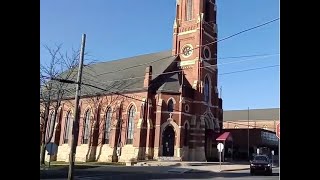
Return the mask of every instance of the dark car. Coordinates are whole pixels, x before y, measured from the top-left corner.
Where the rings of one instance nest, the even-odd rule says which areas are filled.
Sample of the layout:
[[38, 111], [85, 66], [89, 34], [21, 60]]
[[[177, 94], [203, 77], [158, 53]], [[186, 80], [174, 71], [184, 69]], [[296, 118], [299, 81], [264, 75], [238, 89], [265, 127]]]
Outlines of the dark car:
[[250, 174], [253, 175], [256, 173], [261, 172], [265, 174], [272, 175], [272, 165], [271, 161], [267, 155], [256, 155], [252, 161], [251, 160], [250, 167]]

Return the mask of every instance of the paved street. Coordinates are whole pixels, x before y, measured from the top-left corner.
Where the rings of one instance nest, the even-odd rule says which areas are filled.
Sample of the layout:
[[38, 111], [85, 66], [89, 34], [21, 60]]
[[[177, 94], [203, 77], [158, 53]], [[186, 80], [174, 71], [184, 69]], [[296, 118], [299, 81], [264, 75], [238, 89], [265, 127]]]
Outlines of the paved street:
[[[155, 167], [151, 169], [148, 167], [144, 167], [145, 171], [141, 171], [141, 169], [132, 168], [130, 171], [123, 169], [126, 171], [109, 171], [83, 170], [76, 172], [75, 180], [103, 180], [116, 179], [114, 180], [121, 179], [142, 179], [146, 180], [167, 179], [175, 180], [182, 179], [212, 179], [216, 180], [223, 179], [234, 179], [238, 180], [253, 179], [257, 179], [264, 180], [262, 179], [271, 180], [279, 180], [279, 168], [274, 168], [273, 176], [268, 176], [260, 175], [250, 176], [249, 170], [245, 170], [222, 172], [215, 172], [199, 170], [186, 168], [162, 167]], [[60, 178], [56, 176], [54, 180], [64, 180], [67, 178]], [[66, 177], [66, 171], [62, 177]], [[51, 178], [44, 178], [47, 180], [51, 180]], [[137, 171], [133, 171], [136, 169]]]
[[[234, 180], [245, 180], [249, 179], [262, 180], [279, 180], [279, 168], [274, 168], [273, 170], [273, 174], [272, 176], [258, 175], [251, 176], [249, 170], [244, 170], [227, 172], [217, 173], [215, 177], [214, 178], [210, 178], [208, 179], [221, 180], [229, 180], [227, 179]], [[172, 178], [171, 180], [173, 180]]]

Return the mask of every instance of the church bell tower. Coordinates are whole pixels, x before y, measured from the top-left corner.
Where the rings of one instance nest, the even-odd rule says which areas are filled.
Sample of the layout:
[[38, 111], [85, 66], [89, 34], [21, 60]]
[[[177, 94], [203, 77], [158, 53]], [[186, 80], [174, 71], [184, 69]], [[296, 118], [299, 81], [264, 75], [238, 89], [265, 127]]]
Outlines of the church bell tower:
[[[219, 98], [217, 86], [218, 75], [217, 62], [217, 36], [218, 30], [216, 17], [217, 13], [216, 0], [177, 0], [176, 5], [176, 17], [174, 21], [173, 32], [173, 40], [172, 55], [178, 55], [178, 68], [182, 70], [185, 78], [192, 87], [194, 93], [191, 101], [189, 101], [192, 111], [191, 118], [185, 118], [181, 122], [190, 121], [190, 127], [195, 130], [190, 134], [189, 151], [188, 149], [190, 160], [207, 160], [217, 157], [216, 142], [214, 138], [214, 134], [219, 134], [222, 127], [222, 100]], [[192, 134], [202, 134], [198, 136]]]
[[[179, 68], [184, 69], [184, 73], [187, 79], [194, 89], [202, 91], [203, 83], [204, 69], [211, 71], [211, 79], [215, 81], [216, 75], [216, 67], [214, 66], [217, 62], [217, 43], [214, 42], [217, 40], [217, 27], [216, 18], [217, 10], [215, 0], [176, 0], [176, 17], [174, 21], [173, 34], [173, 44], [172, 55], [179, 55], [181, 62], [178, 63]], [[216, 86], [216, 81], [212, 83]]]

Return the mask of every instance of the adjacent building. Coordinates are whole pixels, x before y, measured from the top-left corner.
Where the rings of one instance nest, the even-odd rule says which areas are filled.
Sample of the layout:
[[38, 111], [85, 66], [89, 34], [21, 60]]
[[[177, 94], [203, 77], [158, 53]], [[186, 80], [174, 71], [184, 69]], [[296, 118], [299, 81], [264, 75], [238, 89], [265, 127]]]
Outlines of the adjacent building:
[[278, 155], [279, 151], [279, 140], [276, 134], [276, 126], [280, 121], [279, 116], [280, 112], [280, 108], [270, 108], [266, 109], [257, 109], [235, 110], [228, 110], [224, 111], [223, 116], [224, 121], [223, 124], [223, 132], [229, 132], [231, 137], [229, 141], [225, 141], [226, 147], [226, 158], [232, 158], [233, 160], [240, 159], [247, 159], [251, 157], [258, 152], [257, 149], [263, 149], [269, 153], [273, 150], [274, 151], [274, 155]]
[[267, 130], [275, 132], [276, 130], [276, 126], [280, 121], [280, 108], [267, 108], [265, 109], [256, 109], [234, 110], [226, 110], [224, 111], [223, 120], [224, 118], [223, 124], [223, 128], [226, 129], [243, 129], [243, 128], [247, 129], [248, 127], [252, 129], [253, 128], [258, 128]]

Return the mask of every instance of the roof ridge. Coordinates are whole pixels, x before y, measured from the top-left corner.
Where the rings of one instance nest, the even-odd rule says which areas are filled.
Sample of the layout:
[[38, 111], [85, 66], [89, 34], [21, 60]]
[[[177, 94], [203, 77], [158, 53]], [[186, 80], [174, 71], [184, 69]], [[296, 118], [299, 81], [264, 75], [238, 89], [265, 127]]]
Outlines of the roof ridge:
[[[249, 109], [250, 111], [253, 110], [270, 110], [281, 109], [279, 107], [277, 108], [261, 108], [253, 109]], [[223, 110], [226, 111], [248, 111], [248, 109], [235, 109], [233, 110]]]
[[138, 54], [133, 56], [123, 57], [118, 59], [106, 60], [91, 64], [91, 65], [95, 65], [107, 63], [119, 61], [125, 60], [133, 58], [139, 58], [145, 56], [149, 56], [154, 54], [158, 54], [165, 53], [171, 51], [171, 48], [170, 50], [166, 50], [155, 52], [143, 54]]

